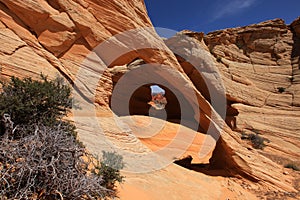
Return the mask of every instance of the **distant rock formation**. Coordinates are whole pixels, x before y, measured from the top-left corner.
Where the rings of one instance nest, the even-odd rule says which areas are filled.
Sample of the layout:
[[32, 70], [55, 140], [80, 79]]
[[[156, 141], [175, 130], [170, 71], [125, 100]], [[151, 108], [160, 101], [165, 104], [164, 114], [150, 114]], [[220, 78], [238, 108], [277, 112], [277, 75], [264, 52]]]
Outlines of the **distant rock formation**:
[[[151, 158], [141, 164], [135, 162], [153, 150], [156, 143], [161, 145], [163, 140], [172, 142], [173, 138], [168, 138], [170, 134], [162, 134], [165, 138], [157, 137], [148, 143], [137, 137], [131, 129], [120, 129], [116, 115], [147, 115], [151, 106], [147, 104], [151, 99], [150, 85], [162, 80], [168, 103], [166, 107], [166, 119], [173, 122], [185, 121], [181, 124], [192, 127], [191, 123], [196, 123], [199, 138], [206, 138], [202, 135], [212, 128], [215, 134], [216, 144], [206, 151], [212, 154], [210, 161], [211, 170], [225, 170], [233, 177], [242, 177], [245, 182], [249, 180], [260, 183], [257, 190], [264, 188], [268, 191], [296, 192], [289, 175], [283, 174], [283, 163], [299, 160], [300, 152], [300, 86], [299, 58], [300, 54], [300, 17], [290, 25], [286, 25], [283, 20], [277, 19], [248, 26], [217, 31], [207, 34], [184, 31], [169, 39], [164, 41], [155, 33], [142, 0], [126, 0], [115, 1], [93, 0], [0, 0], [0, 54], [1, 80], [8, 80], [10, 76], [39, 78], [40, 73], [47, 74], [51, 78], [61, 74], [71, 84], [82, 83], [81, 87], [92, 93], [90, 85], [101, 71], [102, 77], [93, 85], [95, 92], [92, 98], [101, 129], [113, 144], [136, 155], [126, 159], [132, 169], [156, 168]], [[128, 183], [142, 190], [142, 186], [155, 188], [147, 194], [159, 191], [167, 195], [167, 191], [178, 187], [175, 174], [183, 181], [184, 185], [190, 185], [182, 195], [183, 188], [178, 188], [177, 195], [187, 197], [191, 191], [195, 192], [194, 197], [205, 194], [212, 199], [219, 198], [217, 194], [212, 195], [207, 189], [218, 185], [221, 191], [224, 184], [211, 177], [186, 170], [172, 164], [163, 170], [145, 175], [141, 174], [133, 175], [128, 173]], [[100, 128], [91, 126], [91, 118], [85, 116], [91, 113], [78, 112], [76, 117], [81, 126], [78, 131], [80, 140], [87, 146], [88, 150], [96, 154], [102, 153], [100, 147], [110, 147], [105, 141], [100, 141], [96, 131]], [[251, 133], [255, 131], [271, 141], [264, 151], [254, 151], [246, 141], [241, 140], [241, 132]], [[133, 71], [140, 75], [125, 83], [148, 82], [139, 86], [128, 100], [128, 91], [117, 88], [123, 77]], [[226, 117], [225, 121], [217, 115], [222, 112], [214, 103], [209, 88], [213, 88], [216, 93], [214, 97], [222, 97], [222, 88], [217, 87], [222, 80], [225, 87], [225, 105]], [[186, 59], [190, 52], [190, 46], [195, 51], [202, 51], [213, 65], [217, 66], [220, 75], [205, 62], [195, 62]], [[109, 42], [114, 46], [95, 53], [94, 49], [113, 36], [117, 36]], [[122, 35], [118, 38], [118, 34], [135, 29], [135, 36], [122, 41]], [[235, 198], [246, 199], [238, 193], [246, 191], [235, 183], [230, 183], [239, 189], [232, 194]], [[196, 157], [199, 150], [194, 146], [200, 142], [190, 141], [193, 146], [186, 151]], [[127, 102], [128, 113], [124, 111], [121, 104], [112, 105], [112, 96], [120, 102]], [[189, 116], [182, 120], [183, 111], [179, 107], [184, 105]], [[81, 65], [90, 54], [94, 56], [89, 61], [92, 65]], [[143, 48], [139, 49], [129, 47], [137, 42]], [[157, 79], [153, 78], [153, 82], [149, 82], [149, 73], [153, 73]], [[188, 145], [182, 140], [176, 140], [176, 145]], [[203, 187], [205, 177], [212, 181]], [[82, 98], [90, 100], [89, 95], [81, 93]], [[161, 177], [169, 184], [160, 185]], [[157, 67], [146, 66], [150, 63], [157, 63]], [[127, 53], [114, 58], [122, 50]], [[174, 199], [179, 197], [175, 195], [168, 199]], [[82, 69], [88, 74], [80, 74]], [[186, 118], [193, 122], [185, 122]], [[202, 58], [192, 57], [197, 60]], [[102, 68], [98, 68], [100, 62]], [[160, 199], [160, 195], [155, 196]]]

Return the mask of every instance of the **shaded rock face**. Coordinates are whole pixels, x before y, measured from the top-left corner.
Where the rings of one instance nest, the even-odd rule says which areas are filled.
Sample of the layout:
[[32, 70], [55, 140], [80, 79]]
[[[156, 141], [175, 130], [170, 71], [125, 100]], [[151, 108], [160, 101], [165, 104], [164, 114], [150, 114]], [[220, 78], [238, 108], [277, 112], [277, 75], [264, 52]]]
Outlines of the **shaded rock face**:
[[150, 88], [151, 84], [149, 84], [141, 87], [135, 91], [131, 97], [129, 104], [130, 115], [143, 115], [148, 116], [152, 114], [158, 117], [163, 116], [165, 116], [159, 113], [162, 112], [166, 112], [166, 120], [171, 121], [175, 121], [180, 122], [181, 118], [181, 114], [180, 105], [175, 95], [172, 91], [167, 88], [162, 87], [166, 92], [165, 96], [168, 102], [165, 108], [165, 111], [153, 110], [153, 113], [149, 113], [150, 109], [150, 105], [147, 103], [152, 100], [151, 99], [151, 92]]
[[[282, 20], [274, 20], [251, 26], [215, 32], [207, 35], [186, 31], [164, 42], [153, 30], [143, 0], [115, 1], [93, 0], [0, 0], [0, 52], [1, 80], [7, 80], [10, 76], [38, 78], [40, 73], [46, 74], [51, 78], [61, 75], [72, 84], [79, 81], [83, 86], [75, 89], [87, 88], [87, 93], [79, 94], [89, 101], [89, 93], [95, 92], [93, 102], [101, 129], [113, 144], [134, 154], [133, 156], [124, 158], [132, 169], [140, 169], [155, 168], [155, 162], [149, 158], [143, 164], [136, 162], [152, 151], [129, 130], [120, 128], [115, 119], [114, 114], [123, 115], [117, 109], [112, 104], [115, 89], [121, 86], [139, 81], [148, 83], [139, 85], [128, 98], [128, 91], [120, 89], [115, 98], [121, 102], [125, 102], [126, 111], [125, 115], [149, 115], [150, 106], [146, 103], [151, 99], [150, 84], [158, 84], [165, 90], [168, 103], [166, 107], [166, 120], [179, 122], [184, 126], [190, 126], [191, 121], [197, 123], [196, 128], [205, 133], [212, 131], [217, 144], [210, 161], [212, 169], [222, 168], [230, 172], [231, 176], [242, 176], [266, 185], [271, 189], [278, 188], [283, 191], [294, 191], [292, 185], [282, 174], [282, 167], [264, 156], [246, 148], [240, 138], [240, 133], [234, 131], [250, 131], [254, 128], [262, 131], [272, 140], [267, 150], [261, 153], [267, 156], [274, 156], [271, 152], [278, 152], [282, 158], [299, 159], [299, 132], [299, 54], [299, 19], [288, 27]], [[109, 147], [105, 141], [99, 140], [98, 127], [93, 127], [90, 122], [96, 119], [85, 117], [91, 113], [78, 111], [81, 126], [78, 127], [79, 137], [92, 153], [101, 154], [101, 147]], [[227, 114], [228, 127], [218, 115], [223, 112], [214, 102], [214, 98], [221, 99], [223, 89], [218, 86], [222, 80], [226, 86]], [[133, 29], [142, 29], [124, 41], [117, 37], [110, 41], [113, 47], [95, 51], [96, 47], [112, 37]], [[194, 56], [189, 60], [185, 56], [189, 55], [191, 49], [204, 53], [211, 63], [201, 57], [199, 64]], [[173, 176], [173, 171], [184, 177], [185, 171], [171, 165], [163, 177]], [[198, 142], [194, 140], [193, 147], [189, 150], [194, 156], [199, 155]], [[121, 79], [131, 73], [137, 73], [137, 76], [124, 84]], [[142, 67], [147, 63], [155, 63], [159, 65], [150, 69]], [[219, 77], [216, 70], [209, 67], [212, 62], [222, 73]], [[91, 65], [81, 65], [89, 55], [95, 56], [88, 60]], [[176, 145], [185, 146], [183, 140], [176, 140]], [[279, 86], [286, 89], [281, 94], [278, 90]], [[137, 44], [142, 45], [140, 49], [133, 46]], [[184, 35], [188, 36], [181, 40], [177, 39]], [[122, 49], [124, 53], [115, 57]], [[131, 183], [138, 184], [133, 177]], [[81, 74], [82, 67], [86, 74]], [[102, 77], [96, 77], [100, 72]], [[212, 87], [214, 94], [209, 91]], [[283, 139], [285, 144], [279, 143]], [[164, 141], [173, 141], [168, 138]], [[191, 172], [188, 176], [193, 177]]]
[[292, 23], [290, 26], [292, 30], [299, 39], [300, 35], [300, 17], [299, 17], [293, 22]]

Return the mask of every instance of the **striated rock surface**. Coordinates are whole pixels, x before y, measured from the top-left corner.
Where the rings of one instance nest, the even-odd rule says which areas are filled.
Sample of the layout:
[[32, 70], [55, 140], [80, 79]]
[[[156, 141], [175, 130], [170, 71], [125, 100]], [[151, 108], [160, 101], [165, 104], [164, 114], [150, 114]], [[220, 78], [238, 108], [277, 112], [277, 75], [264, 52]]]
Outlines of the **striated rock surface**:
[[[300, 148], [299, 144], [300, 138], [300, 123], [299, 91], [300, 87], [299, 82], [299, 48], [299, 32], [298, 28], [299, 22], [299, 18], [290, 25], [286, 25], [283, 20], [279, 19], [272, 20], [244, 27], [235, 28], [218, 31], [207, 34], [204, 39], [211, 53], [215, 56], [226, 87], [226, 94], [228, 103], [227, 124], [235, 131], [245, 134], [257, 134], [269, 140], [265, 149], [258, 152], [280, 165], [284, 165], [288, 163], [297, 163], [299, 166]], [[243, 142], [245, 147], [249, 144], [247, 142]]]
[[299, 124], [300, 120], [299, 93], [300, 88], [299, 81], [299, 37], [297, 33], [297, 27], [299, 23], [299, 19], [295, 20], [290, 26], [286, 25], [283, 20], [276, 19], [245, 27], [229, 29], [210, 33], [205, 37], [205, 41], [211, 51], [220, 62], [219, 67], [223, 75], [223, 79], [226, 86], [229, 108], [236, 111], [229, 113], [228, 122], [234, 130], [243, 132], [252, 131], [256, 132], [269, 139], [270, 142], [264, 153], [269, 155], [281, 164], [287, 162], [287, 160], [295, 161], [299, 161], [300, 151], [300, 146], [297, 144], [300, 139], [300, 128]]
[[188, 170], [176, 165], [170, 165], [164, 169], [156, 171], [151, 174], [124, 174], [127, 176], [132, 178], [127, 181], [127, 183], [119, 187], [120, 193], [120, 199], [124, 200], [141, 199], [149, 200], [172, 199], [188, 199], [195, 200], [218, 199], [249, 200], [253, 200], [260, 199], [246, 189], [250, 187], [248, 182], [240, 183], [236, 183], [234, 180], [226, 178], [214, 176], [210, 176], [194, 171]]
[[[122, 199], [132, 199], [132, 193], [139, 193], [143, 199], [161, 199], [161, 195], [170, 199], [216, 199], [220, 198], [241, 199], [255, 199], [263, 191], [281, 195], [290, 192], [294, 195], [300, 190], [293, 183], [300, 176], [292, 172], [284, 173], [283, 165], [290, 161], [299, 162], [299, 108], [300, 102], [299, 75], [299, 18], [289, 26], [279, 19], [239, 28], [229, 29], [207, 34], [184, 31], [164, 42], [155, 32], [142, 0], [115, 1], [93, 0], [0, 0], [0, 58], [1, 80], [7, 80], [10, 76], [38, 78], [40, 73], [46, 74], [51, 78], [61, 75], [74, 86], [74, 96], [81, 101], [82, 110], [75, 110], [72, 116], [78, 128], [79, 138], [93, 154], [101, 155], [103, 149], [120, 150], [127, 164], [125, 172], [127, 178], [124, 186], [120, 186]], [[165, 113], [152, 112], [147, 102], [151, 99], [149, 85], [158, 84], [165, 89], [168, 102]], [[256, 131], [271, 141], [263, 151], [251, 148], [247, 141], [241, 140], [241, 131], [248, 133]], [[171, 163], [186, 156], [194, 157], [189, 170]], [[138, 116], [129, 117], [129, 115], [149, 115], [153, 117]], [[208, 190], [216, 187], [217, 192]]]

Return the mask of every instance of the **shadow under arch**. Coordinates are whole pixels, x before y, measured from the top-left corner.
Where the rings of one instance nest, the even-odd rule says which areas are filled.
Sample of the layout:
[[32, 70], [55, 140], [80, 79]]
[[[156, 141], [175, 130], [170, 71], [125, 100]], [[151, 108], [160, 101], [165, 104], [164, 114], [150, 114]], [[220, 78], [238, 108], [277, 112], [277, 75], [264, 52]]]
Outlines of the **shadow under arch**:
[[205, 81], [205, 80], [201, 74], [196, 68], [195, 66], [179, 55], [178, 56], [175, 52], [174, 54], [177, 60], [186, 74], [192, 82], [196, 88], [204, 97], [207, 101], [211, 103], [211, 97], [209, 91], [209, 89]]
[[[193, 114], [197, 115], [193, 107], [185, 96], [180, 89], [176, 88], [172, 83], [161, 75], [157, 74], [155, 80], [157, 77], [167, 84], [161, 84], [154, 80], [147, 83], [138, 87], [130, 96], [129, 103], [126, 97], [130, 94], [125, 94], [125, 90], [123, 94], [117, 94], [113, 91], [119, 83], [123, 76], [129, 73], [136, 71], [142, 71], [142, 68], [146, 65], [152, 65], [148, 57], [144, 56], [143, 52], [148, 52], [144, 55], [150, 55], [149, 49], [139, 49], [138, 55], [136, 51], [129, 51], [123, 54], [122, 56], [115, 58], [109, 66], [109, 73], [111, 73], [110, 69], [112, 69], [116, 66], [123, 66], [123, 70], [117, 71], [111, 75], [113, 86], [112, 91], [113, 95], [109, 96], [109, 106], [114, 113], [119, 116], [137, 115], [150, 116], [151, 105], [148, 104], [152, 99], [150, 86], [157, 85], [165, 90], [165, 96], [167, 100], [167, 103], [164, 110], [158, 110], [152, 109], [151, 111], [152, 117], [156, 117], [160, 118], [160, 112], [167, 112], [166, 121], [180, 124], [188, 127], [194, 130], [198, 131], [205, 132], [201, 127], [199, 123], [194, 119]], [[188, 119], [183, 119], [182, 114], [182, 108], [184, 108], [190, 112]], [[118, 104], [124, 104], [122, 105], [129, 104], [125, 106], [120, 106], [115, 104], [112, 107], [112, 98], [113, 96], [118, 103]], [[135, 78], [140, 80], [147, 78], [139, 77], [138, 74]], [[147, 72], [143, 75], [147, 77]], [[128, 108], [128, 111], [124, 110], [124, 108]], [[158, 114], [153, 116], [156, 112]], [[173, 88], [169, 88], [168, 85], [170, 86]], [[175, 82], [177, 80], [172, 80]], [[148, 77], [152, 77], [148, 75]], [[179, 104], [183, 104], [182, 106]]]
[[[193, 118], [186, 119], [182, 118], [181, 109], [180, 103], [177, 96], [175, 94], [171, 89], [163, 85], [153, 82], [154, 83], [145, 84], [137, 88], [133, 93], [130, 98], [128, 108], [129, 112], [119, 109], [115, 106], [111, 107], [111, 100], [110, 103], [110, 107], [115, 114], [119, 116], [138, 115], [155, 117], [161, 119], [162, 114], [161, 113], [165, 112], [167, 117], [163, 120], [170, 122], [180, 124], [190, 128], [195, 129], [195, 124], [197, 124], [197, 129], [196, 131], [200, 132], [204, 132], [203, 128], [202, 128], [198, 122]], [[152, 99], [150, 86], [157, 85], [165, 90], [165, 96], [168, 102], [163, 110], [158, 110], [152, 109], [152, 111], [150, 114], [151, 105], [147, 104]], [[127, 103], [124, 96], [118, 94], [118, 102], [123, 103]], [[184, 106], [187, 107], [188, 101], [184, 99], [183, 94], [178, 98], [181, 98], [181, 102], [184, 101]], [[191, 113], [193, 110], [191, 106], [189, 106], [190, 108]]]
[[[167, 116], [166, 120], [169, 121], [173, 122], [180, 123], [181, 117], [181, 111], [180, 104], [177, 98], [173, 92], [168, 88], [164, 86], [159, 84], [154, 83], [152, 84], [147, 84], [140, 87], [134, 92], [130, 99], [129, 104], [129, 109], [130, 115], [144, 115], [149, 116], [149, 111], [151, 107], [148, 103], [151, 99], [151, 90], [150, 86], [155, 85], [157, 85], [166, 91], [164, 96], [166, 97], [168, 103], [166, 104], [165, 111], [167, 114]], [[156, 110], [154, 111], [158, 113], [158, 117], [159, 116], [159, 112], [164, 112], [164, 111]]]

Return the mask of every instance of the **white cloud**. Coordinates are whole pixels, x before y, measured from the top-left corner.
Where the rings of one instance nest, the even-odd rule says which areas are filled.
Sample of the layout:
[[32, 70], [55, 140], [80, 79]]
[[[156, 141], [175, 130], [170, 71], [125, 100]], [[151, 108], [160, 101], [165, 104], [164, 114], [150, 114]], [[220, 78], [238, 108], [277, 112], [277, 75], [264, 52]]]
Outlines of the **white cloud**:
[[233, 15], [252, 6], [256, 1], [257, 0], [231, 0], [229, 1], [222, 1], [222, 6], [220, 3], [217, 7], [216, 5], [217, 8], [212, 17], [211, 21], [214, 21], [228, 15]]

